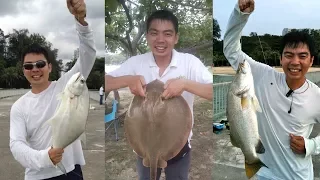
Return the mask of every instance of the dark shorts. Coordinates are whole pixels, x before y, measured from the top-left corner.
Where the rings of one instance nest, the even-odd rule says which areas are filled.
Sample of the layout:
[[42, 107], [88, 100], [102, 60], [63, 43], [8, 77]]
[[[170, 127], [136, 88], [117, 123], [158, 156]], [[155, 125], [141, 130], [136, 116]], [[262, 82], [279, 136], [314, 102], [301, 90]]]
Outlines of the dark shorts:
[[81, 167], [80, 165], [75, 165], [75, 169], [72, 171], [71, 171], [65, 175], [64, 174], [59, 176], [46, 179], [47, 180], [83, 180], [83, 176], [82, 172]]
[[[191, 159], [190, 150], [188, 143], [186, 143], [186, 144], [178, 154], [178, 155], [168, 161], [167, 162], [167, 166], [165, 169], [166, 180], [188, 180], [188, 175], [190, 164]], [[150, 180], [150, 168], [143, 166], [142, 159], [143, 158], [138, 157], [137, 164], [137, 168], [139, 179], [140, 180]], [[161, 168], [157, 168], [157, 178], [155, 179], [159, 180], [161, 173]]]

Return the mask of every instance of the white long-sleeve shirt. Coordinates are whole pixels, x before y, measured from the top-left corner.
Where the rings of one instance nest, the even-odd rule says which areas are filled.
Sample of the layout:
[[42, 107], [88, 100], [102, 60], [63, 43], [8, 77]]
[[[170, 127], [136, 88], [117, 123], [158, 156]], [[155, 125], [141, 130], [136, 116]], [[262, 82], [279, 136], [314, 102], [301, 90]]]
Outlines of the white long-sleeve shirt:
[[[286, 77], [284, 73], [281, 73], [269, 66], [255, 61], [241, 50], [240, 37], [241, 39], [241, 32], [248, 20], [250, 14], [240, 12], [238, 3], [231, 15], [224, 38], [224, 54], [234, 70], [238, 67], [238, 64], [244, 60], [248, 61], [251, 67], [255, 85], [255, 92], [263, 112], [257, 114], [260, 136], [266, 152], [258, 156], [269, 168], [261, 168], [257, 174], [260, 179], [268, 178], [272, 179], [295, 180], [310, 180], [314, 178], [312, 159], [311, 155], [315, 155], [320, 153], [320, 136], [310, 139], [308, 139], [312, 131], [314, 124], [320, 123], [320, 106], [316, 104], [320, 99], [320, 90], [318, 86], [308, 80], [298, 89], [293, 92], [291, 96], [285, 97], [289, 89], [286, 83]], [[306, 155], [300, 155], [293, 152], [290, 147], [290, 133], [295, 135], [304, 137], [306, 151]], [[290, 106], [292, 100], [292, 112], [288, 113]]]
[[[52, 144], [51, 137], [51, 128], [46, 126], [40, 127], [53, 116], [60, 103], [57, 99], [57, 94], [62, 92], [67, 82], [73, 74], [80, 71], [86, 79], [87, 78], [93, 66], [96, 56], [96, 49], [94, 43], [92, 30], [87, 26], [83, 26], [76, 20], [76, 29], [78, 33], [80, 42], [79, 52], [80, 52], [79, 58], [71, 70], [63, 75], [58, 81], [52, 81], [48, 88], [38, 94], [35, 94], [30, 91], [17, 100], [12, 106], [10, 114], [10, 148], [14, 157], [20, 164], [26, 168], [25, 173], [25, 180], [35, 180], [53, 177], [61, 175], [62, 173], [59, 169], [55, 167], [49, 157], [48, 152]], [[61, 161], [65, 167], [67, 172], [73, 171], [75, 164], [85, 165], [85, 161], [80, 141], [78, 140], [73, 143], [64, 149], [63, 157]]]

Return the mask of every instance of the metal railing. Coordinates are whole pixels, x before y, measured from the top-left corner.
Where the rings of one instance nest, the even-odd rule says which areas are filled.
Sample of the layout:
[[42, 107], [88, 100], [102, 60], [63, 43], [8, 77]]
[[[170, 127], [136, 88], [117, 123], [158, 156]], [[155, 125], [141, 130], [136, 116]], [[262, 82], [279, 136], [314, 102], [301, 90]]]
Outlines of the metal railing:
[[223, 118], [225, 116], [226, 116], [227, 98], [227, 94], [229, 87], [229, 85], [232, 83], [230, 82], [222, 82], [224, 83], [219, 83], [213, 84], [213, 92], [214, 90], [213, 97], [213, 113], [214, 111], [213, 117], [213, 121], [216, 122]]

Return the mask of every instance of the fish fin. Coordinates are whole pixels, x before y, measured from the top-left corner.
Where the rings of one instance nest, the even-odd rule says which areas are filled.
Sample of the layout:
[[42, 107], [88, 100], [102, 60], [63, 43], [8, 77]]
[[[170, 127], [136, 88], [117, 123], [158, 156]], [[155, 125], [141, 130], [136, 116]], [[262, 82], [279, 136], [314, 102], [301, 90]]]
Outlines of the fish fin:
[[237, 143], [238, 142], [234, 140], [232, 133], [230, 133], [230, 140], [232, 145], [236, 147], [240, 148], [239, 144]]
[[252, 103], [254, 107], [255, 110], [259, 112], [262, 112], [262, 110], [258, 100], [256, 96], [254, 95], [252, 98]]
[[86, 133], [84, 132], [80, 135], [79, 140], [82, 142], [83, 148], [86, 148]]
[[256, 146], [255, 147], [256, 153], [261, 154], [263, 154], [265, 151], [265, 149], [260, 139], [259, 140]]
[[158, 166], [159, 168], [163, 168], [167, 167], [167, 162], [165, 160], [159, 159], [158, 162]]
[[242, 109], [247, 109], [249, 107], [249, 103], [250, 103], [248, 99], [249, 98], [243, 98], [245, 97], [241, 98], [241, 105]]
[[67, 175], [67, 174], [66, 170], [64, 166], [61, 162], [60, 160], [59, 164], [58, 162], [56, 166], [64, 173], [64, 175], [68, 176]]
[[148, 167], [150, 167], [150, 162], [148, 158], [144, 158], [143, 161], [143, 166]]
[[264, 163], [259, 160], [257, 163], [251, 164], [247, 164], [245, 161], [245, 169], [246, 175], [248, 178], [249, 179], [253, 177], [260, 169], [260, 168], [264, 166], [267, 167]]

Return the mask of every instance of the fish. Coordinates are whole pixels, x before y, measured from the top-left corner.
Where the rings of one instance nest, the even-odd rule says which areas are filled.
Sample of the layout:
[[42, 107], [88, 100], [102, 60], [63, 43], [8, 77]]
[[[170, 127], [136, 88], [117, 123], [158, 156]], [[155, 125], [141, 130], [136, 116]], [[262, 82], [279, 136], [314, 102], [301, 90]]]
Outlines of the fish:
[[139, 157], [143, 159], [143, 165], [146, 167], [150, 167], [150, 180], [156, 180], [157, 168], [163, 168], [167, 167], [167, 162], [178, 154], [187, 142], [192, 126], [192, 116], [191, 111], [187, 103], [183, 97], [179, 96], [164, 100], [161, 96], [164, 90], [164, 83], [156, 79], [146, 85], [146, 97], [134, 96], [129, 106], [124, 123], [126, 138], [129, 144]]
[[[69, 79], [63, 91], [57, 95], [57, 99], [61, 100], [60, 104], [54, 114], [43, 126], [47, 125], [51, 126], [52, 138], [51, 136], [52, 144], [52, 148], [61, 148], [63, 149], [74, 142], [78, 139], [82, 141], [85, 147], [86, 141], [86, 136], [85, 132], [86, 126], [89, 110], [89, 93], [85, 78], [81, 74], [80, 72], [77, 72]], [[61, 161], [56, 165], [66, 176], [66, 170]]]
[[239, 63], [237, 71], [235, 76], [229, 88], [227, 96], [227, 108], [226, 113], [230, 128], [230, 140], [233, 146], [240, 148], [245, 158], [245, 168], [247, 177], [250, 178], [263, 166], [268, 167], [259, 159], [258, 154], [262, 154], [266, 151], [261, 141], [258, 130], [257, 112], [262, 112], [260, 104], [255, 94], [253, 78], [250, 65], [245, 59], [242, 63]]

